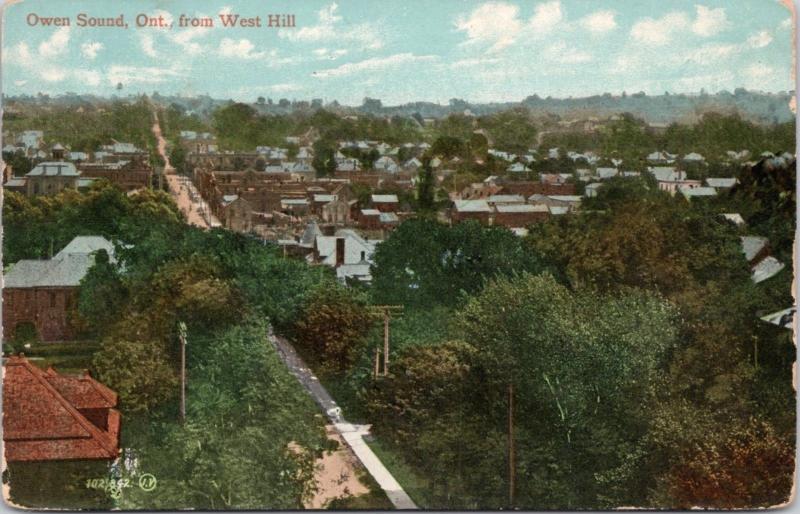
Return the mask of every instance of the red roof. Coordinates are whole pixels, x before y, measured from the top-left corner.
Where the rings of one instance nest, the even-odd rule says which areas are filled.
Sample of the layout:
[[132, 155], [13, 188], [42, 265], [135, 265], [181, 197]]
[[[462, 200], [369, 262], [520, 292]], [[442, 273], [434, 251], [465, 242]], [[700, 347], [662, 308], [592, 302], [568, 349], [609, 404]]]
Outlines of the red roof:
[[[7, 359], [4, 370], [3, 409], [3, 436], [6, 458], [10, 461], [113, 459], [118, 456], [119, 422], [119, 412], [111, 408], [116, 405], [117, 397], [115, 393], [87, 375], [80, 377], [61, 376], [51, 369], [46, 372], [32, 365], [26, 358], [13, 356]], [[105, 427], [100, 427], [91, 422], [86, 415], [89, 411], [93, 411], [92, 419], [96, 419], [96, 413], [105, 411]]]

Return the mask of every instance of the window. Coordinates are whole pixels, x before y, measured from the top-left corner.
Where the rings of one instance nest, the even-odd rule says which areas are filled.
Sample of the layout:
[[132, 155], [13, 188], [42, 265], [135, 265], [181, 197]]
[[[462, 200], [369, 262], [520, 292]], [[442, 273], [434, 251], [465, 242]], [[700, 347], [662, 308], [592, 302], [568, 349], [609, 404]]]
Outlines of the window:
[[55, 308], [56, 306], [56, 293], [52, 291], [50, 293], [49, 291], [49, 296], [50, 308]]

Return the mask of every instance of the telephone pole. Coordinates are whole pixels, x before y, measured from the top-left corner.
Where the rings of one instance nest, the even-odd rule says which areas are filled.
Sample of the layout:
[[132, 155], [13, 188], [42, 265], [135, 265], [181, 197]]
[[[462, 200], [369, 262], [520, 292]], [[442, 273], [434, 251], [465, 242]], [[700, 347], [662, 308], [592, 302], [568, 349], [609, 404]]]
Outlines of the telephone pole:
[[[371, 306], [367, 309], [376, 317], [380, 316], [383, 320], [384, 328], [383, 368], [383, 376], [388, 376], [389, 365], [390, 319], [393, 317], [399, 317], [403, 310], [403, 305], [379, 305], [377, 306]], [[376, 376], [377, 374], [378, 356], [376, 351]]]
[[509, 508], [514, 509], [515, 477], [515, 459], [514, 436], [514, 419], [513, 388], [513, 383], [508, 383], [508, 437], [509, 487], [508, 496], [509, 494]]
[[184, 322], [179, 322], [178, 325], [181, 350], [181, 389], [180, 412], [180, 419], [181, 423], [185, 422], [186, 412], [186, 326]]

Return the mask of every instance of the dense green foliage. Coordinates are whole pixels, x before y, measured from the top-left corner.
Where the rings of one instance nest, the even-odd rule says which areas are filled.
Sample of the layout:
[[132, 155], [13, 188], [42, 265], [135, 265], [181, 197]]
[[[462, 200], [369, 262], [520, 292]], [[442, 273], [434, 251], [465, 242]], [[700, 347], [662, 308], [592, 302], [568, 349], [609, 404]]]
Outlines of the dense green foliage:
[[542, 268], [535, 256], [526, 250], [520, 240], [505, 228], [483, 228], [476, 222], [466, 222], [449, 227], [429, 218], [410, 219], [397, 228], [388, 239], [378, 247], [375, 253], [372, 292], [377, 303], [397, 303], [409, 306], [430, 306], [438, 304], [452, 305], [460, 300], [462, 293], [471, 293], [480, 289], [485, 281], [493, 277], [528, 271], [538, 271]]
[[44, 107], [28, 105], [14, 117], [4, 119], [4, 130], [16, 133], [26, 130], [43, 130], [47, 141], [51, 143], [59, 142], [75, 151], [92, 152], [99, 149], [100, 145], [113, 143], [113, 140], [132, 143], [142, 150], [155, 151], [155, 141], [152, 131], [153, 117], [151, 107], [146, 98], [140, 98], [135, 101], [113, 101], [96, 105], [84, 105], [79, 110], [71, 106], [56, 105]]
[[[101, 253], [81, 285], [78, 307], [82, 328], [102, 344], [89, 366], [94, 375], [120, 394], [124, 444], [136, 457], [137, 468], [123, 467], [122, 475], [155, 474], [160, 482], [155, 492], [126, 489], [116, 506], [124, 508], [169, 509], [182, 508], [298, 508], [313, 489], [313, 463], [327, 443], [316, 408], [287, 370], [266, 338], [268, 319], [278, 327], [292, 325], [311, 291], [332, 280], [329, 275], [282, 256], [277, 249], [225, 230], [203, 231], [185, 224], [169, 196], [145, 190], [131, 196], [102, 183], [84, 195], [70, 190], [53, 197], [26, 198], [10, 192], [4, 206], [5, 229], [4, 252], [9, 259], [47, 257], [50, 247], [58, 250], [78, 234], [102, 235], [116, 242], [115, 261]], [[188, 411], [185, 425], [176, 424], [179, 384], [179, 320], [188, 325]], [[25, 237], [33, 226], [35, 237]]]
[[[426, 481], [418, 501], [431, 508], [500, 508], [509, 506], [508, 417], [509, 387], [514, 388], [515, 508], [609, 508], [627, 505], [659, 507], [712, 506], [763, 506], [783, 502], [789, 493], [795, 425], [791, 379], [795, 354], [790, 332], [760, 321], [759, 317], [791, 305], [791, 273], [785, 272], [755, 285], [739, 239], [744, 234], [769, 235], [775, 255], [788, 262], [794, 228], [794, 163], [779, 158], [741, 169], [738, 188], [709, 202], [693, 202], [661, 192], [649, 178], [609, 180], [580, 212], [537, 223], [523, 241], [500, 229], [465, 223], [449, 227], [424, 219], [407, 220], [378, 247], [373, 268], [373, 302], [405, 304], [404, 316], [392, 322], [392, 363], [390, 376], [371, 379], [371, 356], [381, 340], [374, 335], [342, 383], [352, 392], [340, 391], [350, 404], [356, 396], [360, 415], [373, 426], [382, 443]], [[740, 211], [749, 224], [738, 228], [719, 214]]]

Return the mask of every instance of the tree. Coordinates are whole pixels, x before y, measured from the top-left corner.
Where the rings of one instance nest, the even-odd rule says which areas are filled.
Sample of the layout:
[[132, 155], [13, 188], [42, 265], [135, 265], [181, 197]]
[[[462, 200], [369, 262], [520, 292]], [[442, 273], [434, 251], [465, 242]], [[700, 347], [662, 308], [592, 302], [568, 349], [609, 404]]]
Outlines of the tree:
[[323, 285], [310, 293], [300, 318], [295, 325], [294, 331], [296, 343], [307, 351], [323, 366], [335, 370], [346, 370], [352, 365], [364, 344], [366, 336], [372, 322], [370, 314], [366, 309], [366, 299], [353, 290], [337, 284], [333, 285]]
[[476, 349], [475, 368], [483, 371], [483, 390], [474, 396], [485, 399], [480, 407], [500, 431], [506, 418], [506, 385], [514, 384], [519, 473], [517, 505], [524, 508], [576, 508], [601, 505], [640, 504], [648, 487], [641, 487], [636, 463], [645, 454], [644, 443], [651, 417], [649, 411], [656, 399], [658, 377], [677, 340], [676, 312], [658, 296], [632, 291], [615, 297], [589, 292], [572, 293], [549, 276], [521, 275], [511, 278], [501, 278], [491, 283], [465, 306], [457, 318], [458, 333]]
[[795, 452], [792, 444], [779, 436], [768, 423], [753, 419], [721, 437], [717, 434], [707, 433], [705, 441], [691, 451], [687, 451], [684, 460], [671, 470], [668, 478], [669, 490], [674, 502], [673, 508], [686, 509], [696, 507], [716, 509], [749, 509], [775, 506], [790, 500], [795, 466]]
[[430, 160], [427, 158], [419, 175], [419, 180], [417, 186], [417, 203], [418, 211], [425, 212], [430, 212], [434, 210], [435, 198], [435, 184], [432, 170], [430, 167]]
[[372, 269], [373, 283], [372, 291], [378, 303], [400, 303], [410, 306], [455, 305], [460, 301], [464, 292], [471, 293], [480, 290], [487, 281], [494, 277], [525, 271], [537, 271], [542, 268], [535, 254], [525, 250], [520, 240], [504, 227], [484, 227], [472, 220], [449, 227], [431, 219], [413, 218], [402, 223], [376, 250]]
[[177, 396], [178, 390], [178, 379], [177, 370], [170, 364], [161, 341], [148, 341], [124, 339], [112, 337], [103, 341], [103, 348], [93, 356], [92, 365], [100, 381], [119, 394], [121, 408], [126, 412], [145, 412], [162, 404], [166, 401]]
[[334, 176], [337, 166], [335, 157], [336, 151], [336, 146], [333, 142], [320, 139], [313, 144], [314, 157], [312, 161], [312, 165], [319, 177]]

